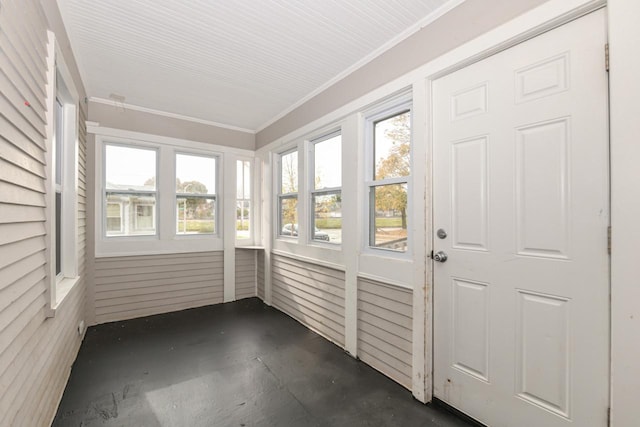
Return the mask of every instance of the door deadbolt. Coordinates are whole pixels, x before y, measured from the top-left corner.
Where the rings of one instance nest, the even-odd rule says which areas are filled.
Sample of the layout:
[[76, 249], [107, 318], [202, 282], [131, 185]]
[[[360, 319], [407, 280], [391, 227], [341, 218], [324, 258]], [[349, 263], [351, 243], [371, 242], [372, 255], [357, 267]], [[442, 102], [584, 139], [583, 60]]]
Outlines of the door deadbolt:
[[447, 234], [445, 230], [441, 228], [439, 229], [438, 229], [436, 233], [438, 238], [443, 239], [445, 239], [447, 236]]

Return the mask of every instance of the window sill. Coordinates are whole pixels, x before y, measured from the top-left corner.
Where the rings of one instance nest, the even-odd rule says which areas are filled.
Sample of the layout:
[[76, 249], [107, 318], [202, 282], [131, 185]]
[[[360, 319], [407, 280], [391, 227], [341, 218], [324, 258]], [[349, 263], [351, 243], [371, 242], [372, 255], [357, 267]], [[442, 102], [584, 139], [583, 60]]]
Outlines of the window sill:
[[56, 285], [56, 301], [52, 302], [47, 312], [47, 317], [55, 317], [57, 311], [71, 292], [75, 286], [80, 282], [80, 276], [73, 278], [65, 278], [59, 281]]

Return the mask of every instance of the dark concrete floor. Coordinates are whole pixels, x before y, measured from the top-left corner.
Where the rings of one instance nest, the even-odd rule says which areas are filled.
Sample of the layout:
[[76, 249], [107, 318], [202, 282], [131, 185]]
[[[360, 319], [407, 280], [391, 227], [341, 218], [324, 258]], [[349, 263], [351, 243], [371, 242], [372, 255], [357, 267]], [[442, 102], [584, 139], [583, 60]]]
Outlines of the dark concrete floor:
[[408, 391], [282, 313], [253, 298], [232, 303], [212, 306], [92, 327], [87, 332], [53, 425], [58, 426], [145, 426], [239, 426], [470, 426], [447, 412], [416, 402]]

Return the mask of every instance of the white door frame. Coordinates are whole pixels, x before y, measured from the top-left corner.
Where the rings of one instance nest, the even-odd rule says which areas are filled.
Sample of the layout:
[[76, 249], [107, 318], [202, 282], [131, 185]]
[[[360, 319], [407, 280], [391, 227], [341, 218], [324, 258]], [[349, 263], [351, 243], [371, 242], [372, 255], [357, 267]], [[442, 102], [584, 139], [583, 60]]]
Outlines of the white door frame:
[[[432, 84], [437, 79], [537, 36], [606, 6], [607, 0], [550, 0], [550, 1], [463, 45], [435, 60], [426, 67], [427, 76], [424, 82], [424, 90], [428, 112], [426, 123], [427, 167], [430, 172], [427, 175], [425, 185], [425, 200], [433, 201], [433, 169], [432, 158], [434, 139], [432, 129], [433, 118], [432, 99]], [[433, 285], [434, 281], [432, 264], [430, 260], [426, 269], [425, 283], [427, 283], [425, 310], [425, 332], [424, 403], [433, 400], [433, 357], [434, 353], [433, 340], [433, 324], [434, 302]], [[430, 254], [433, 248], [433, 208], [432, 203], [426, 214], [426, 253]], [[418, 398], [422, 391], [413, 389], [413, 394]]]

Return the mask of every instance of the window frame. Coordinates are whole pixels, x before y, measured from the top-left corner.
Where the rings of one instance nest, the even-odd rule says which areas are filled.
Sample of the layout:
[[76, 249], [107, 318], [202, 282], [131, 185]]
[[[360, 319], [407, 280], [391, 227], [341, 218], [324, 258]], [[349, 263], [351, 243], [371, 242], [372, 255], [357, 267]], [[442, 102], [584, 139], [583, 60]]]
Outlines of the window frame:
[[[173, 186], [174, 216], [173, 221], [175, 238], [180, 239], [188, 239], [214, 237], [221, 237], [220, 227], [222, 226], [220, 219], [220, 201], [219, 192], [221, 177], [221, 159], [220, 155], [193, 150], [173, 149]], [[183, 155], [197, 157], [209, 158], [214, 160], [215, 166], [214, 174], [215, 176], [215, 184], [214, 193], [208, 193], [204, 194], [196, 193], [178, 193], [175, 187], [175, 183], [178, 179], [177, 172], [177, 167], [178, 155]], [[189, 198], [214, 199], [214, 231], [211, 233], [195, 233], [191, 234], [178, 232], [178, 215], [177, 202], [179, 198]]]
[[[300, 225], [298, 224], [298, 232], [294, 237], [293, 232], [289, 235], [281, 234], [285, 224], [282, 222], [282, 201], [289, 199], [296, 199], [296, 215], [299, 221], [300, 186], [301, 182], [300, 177], [300, 151], [298, 145], [285, 151], [277, 153], [277, 185], [276, 208], [277, 211], [276, 220], [277, 233], [273, 233], [276, 239], [283, 239], [289, 241], [298, 241], [300, 232]], [[282, 158], [292, 153], [296, 153], [298, 170], [297, 175], [297, 192], [282, 193], [283, 184], [282, 179]]]
[[[365, 162], [364, 173], [364, 207], [363, 252], [373, 255], [404, 259], [410, 259], [413, 253], [411, 233], [407, 232], [406, 251], [401, 251], [389, 248], [377, 247], [373, 245], [375, 241], [375, 209], [373, 205], [376, 187], [391, 185], [407, 185], [407, 213], [408, 225], [412, 219], [412, 180], [414, 173], [413, 155], [414, 149], [414, 114], [412, 97], [410, 93], [377, 106], [366, 112], [364, 119], [364, 158]], [[405, 113], [410, 112], [411, 131], [409, 156], [410, 172], [408, 176], [380, 179], [375, 178], [376, 169], [375, 154], [375, 127], [377, 123]]]
[[[95, 254], [96, 258], [219, 251], [224, 250], [226, 232], [224, 228], [225, 220], [221, 215], [225, 210], [226, 203], [234, 203], [226, 194], [227, 188], [223, 181], [226, 165], [226, 159], [236, 156], [251, 157], [252, 151], [237, 148], [125, 130], [103, 127], [97, 124], [88, 123], [88, 133], [95, 135], [95, 179], [93, 185], [96, 196], [93, 201], [94, 209], [93, 213], [96, 226], [94, 231], [95, 241]], [[105, 232], [104, 203], [101, 196], [104, 188], [105, 171], [104, 144], [116, 144], [157, 151], [157, 198], [156, 225], [158, 233], [154, 235], [104, 237]], [[218, 234], [198, 234], [176, 235], [176, 200], [174, 196], [176, 188], [175, 175], [175, 152], [191, 155], [217, 157], [216, 185], [217, 197]]]
[[333, 128], [335, 129], [323, 133], [318, 136], [311, 139], [307, 142], [308, 146], [308, 161], [309, 169], [307, 174], [308, 178], [307, 182], [309, 206], [308, 221], [308, 243], [313, 244], [326, 245], [335, 248], [339, 248], [342, 244], [342, 240], [339, 242], [324, 241], [319, 239], [315, 239], [315, 198], [319, 196], [339, 194], [342, 198], [342, 155], [341, 158], [341, 164], [339, 165], [341, 173], [341, 185], [338, 187], [327, 187], [320, 189], [315, 189], [316, 162], [315, 161], [315, 145], [324, 142], [337, 136], [341, 136], [340, 143], [340, 147], [341, 153], [343, 144], [342, 137], [342, 128]]
[[[79, 94], [53, 32], [47, 31], [48, 41], [46, 119], [46, 147], [45, 216], [48, 288], [47, 316], [54, 316], [57, 308], [79, 279], [78, 270], [78, 224], [79, 102]], [[56, 194], [60, 194], [60, 214], [56, 212], [58, 204]], [[57, 266], [58, 259], [60, 263], [59, 273]], [[62, 143], [57, 139], [62, 137]]]

